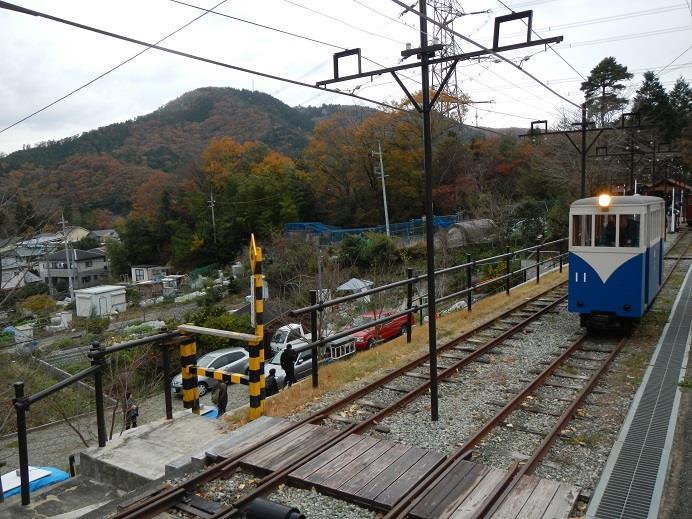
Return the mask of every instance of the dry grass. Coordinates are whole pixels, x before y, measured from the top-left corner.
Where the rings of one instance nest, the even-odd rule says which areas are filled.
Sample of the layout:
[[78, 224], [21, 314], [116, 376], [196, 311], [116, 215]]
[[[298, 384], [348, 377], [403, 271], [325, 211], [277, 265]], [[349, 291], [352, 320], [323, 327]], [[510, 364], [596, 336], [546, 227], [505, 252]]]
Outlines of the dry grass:
[[[328, 392], [355, 390], [351, 386], [372, 381], [428, 352], [428, 327], [425, 325], [413, 327], [411, 344], [406, 344], [405, 336], [399, 337], [368, 351], [361, 351], [349, 359], [320, 366], [318, 388], [312, 387], [310, 378], [303, 379], [288, 391], [283, 391], [266, 401], [266, 416], [288, 416], [304, 409], [306, 404], [318, 400]], [[480, 323], [488, 321], [543, 291], [558, 285], [566, 280], [566, 269], [562, 274], [555, 272], [542, 276], [539, 284], [532, 282], [513, 289], [509, 297], [504, 292], [490, 296], [474, 304], [470, 313], [465, 310], [445, 315], [439, 319], [437, 329], [439, 338], [458, 335], [469, 330]], [[227, 426], [236, 427], [248, 421], [246, 408], [226, 417]]]

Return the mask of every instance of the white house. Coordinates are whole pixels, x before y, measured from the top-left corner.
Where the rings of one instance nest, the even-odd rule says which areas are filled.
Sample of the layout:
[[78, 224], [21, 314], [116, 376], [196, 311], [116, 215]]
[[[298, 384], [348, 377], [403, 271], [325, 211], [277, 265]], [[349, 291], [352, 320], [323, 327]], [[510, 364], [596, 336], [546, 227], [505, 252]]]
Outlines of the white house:
[[161, 281], [167, 274], [170, 267], [155, 265], [136, 265], [131, 267], [132, 281], [134, 283], [145, 281]]
[[74, 291], [76, 307], [76, 315], [82, 317], [89, 317], [93, 315], [100, 316], [105, 316], [124, 311], [126, 310], [126, 292], [124, 287], [112, 285], [102, 285]]

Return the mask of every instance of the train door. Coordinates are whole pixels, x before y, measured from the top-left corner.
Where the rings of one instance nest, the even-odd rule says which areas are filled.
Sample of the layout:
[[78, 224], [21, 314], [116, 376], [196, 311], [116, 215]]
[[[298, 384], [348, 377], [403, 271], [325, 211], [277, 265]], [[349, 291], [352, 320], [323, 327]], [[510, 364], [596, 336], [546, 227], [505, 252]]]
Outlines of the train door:
[[642, 216], [645, 220], [642, 224], [642, 230], [644, 235], [642, 238], [643, 242], [646, 246], [644, 262], [645, 279], [644, 288], [644, 308], [648, 307], [650, 294], [650, 280], [652, 263], [651, 262], [651, 248], [650, 250], [652, 231], [651, 233], [652, 211], [652, 206], [646, 205]]

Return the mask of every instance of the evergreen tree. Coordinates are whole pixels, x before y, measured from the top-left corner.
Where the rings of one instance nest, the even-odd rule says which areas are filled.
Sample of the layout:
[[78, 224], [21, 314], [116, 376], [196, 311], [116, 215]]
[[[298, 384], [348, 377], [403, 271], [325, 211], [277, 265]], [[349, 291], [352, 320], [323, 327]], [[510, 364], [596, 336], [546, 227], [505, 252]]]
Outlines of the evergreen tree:
[[680, 136], [684, 129], [692, 125], [692, 89], [688, 83], [681, 77], [679, 77], [669, 95], [669, 99], [675, 120], [675, 125], [673, 137], [676, 138]]
[[627, 105], [628, 100], [619, 95], [625, 87], [622, 81], [631, 79], [634, 75], [627, 71], [627, 67], [617, 63], [614, 57], [605, 57], [597, 66], [592, 69], [590, 74], [586, 81], [582, 83], [581, 89], [585, 94], [587, 109], [591, 115], [599, 115], [600, 125], [604, 125], [610, 113], [621, 110]]
[[648, 71], [644, 73], [644, 80], [639, 88], [633, 101], [633, 111], [639, 112], [642, 124], [656, 125], [657, 129], [654, 132], [661, 138], [668, 140], [674, 137], [675, 129], [675, 115], [668, 95], [661, 83], [659, 79], [653, 71]]

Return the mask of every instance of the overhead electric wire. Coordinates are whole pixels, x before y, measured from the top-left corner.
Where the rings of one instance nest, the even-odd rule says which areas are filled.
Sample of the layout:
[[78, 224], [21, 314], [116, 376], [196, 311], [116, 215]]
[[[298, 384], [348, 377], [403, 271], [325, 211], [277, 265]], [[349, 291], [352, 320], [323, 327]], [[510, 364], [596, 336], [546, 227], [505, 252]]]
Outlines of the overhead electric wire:
[[[327, 46], [341, 50], [349, 50], [345, 47], [340, 45], [309, 37], [301, 34], [288, 31], [267, 25], [215, 11], [216, 6], [208, 9], [178, 0], [168, 0], [171, 2], [206, 12], [251, 25], [297, 38]], [[361, 54], [362, 59], [378, 66], [383, 67], [384, 65]], [[413, 81], [412, 79], [404, 74], [400, 74], [403, 78]], [[314, 10], [313, 10], [312, 11], [325, 16], [329, 16]]]
[[375, 33], [354, 25], [348, 23], [338, 18], [329, 15], [306, 6], [300, 4], [292, 0], [282, 0], [285, 2], [308, 11], [335, 21], [355, 30], [368, 34], [372, 36], [384, 39], [403, 45], [406, 43], [380, 34]]
[[[151, 47], [142, 50], [124, 61], [104, 72], [96, 77], [41, 108], [15, 122], [4, 128], [0, 129], [0, 134], [38, 114], [42, 112], [83, 89], [138, 57], [142, 54], [148, 51]], [[162, 38], [155, 43], [158, 44], [171, 37], [198, 20], [208, 13], [203, 13]], [[228, 0], [223, 0], [212, 8], [218, 7]]]
[[219, 61], [153, 44], [101, 29], [68, 20], [37, 11], [24, 8], [4, 1], [0, 1], [0, 8], [46, 19], [110, 37], [151, 48], [190, 59], [253, 75], [301, 86], [315, 90], [326, 91], [341, 95], [359, 99], [364, 101], [395, 110], [404, 110], [398, 107], [382, 102], [361, 96], [333, 89], [322, 87], [283, 77]]
[[[554, 46], [549, 45], [548, 48], [554, 52], [559, 58], [575, 72], [586, 81], [586, 77], [585, 77], [573, 66], [558, 53], [553, 47]], [[532, 33], [541, 40], [541, 36], [527, 24], [523, 17], [521, 20], [526, 26], [530, 28]], [[506, 4], [502, 0], [498, 0], [498, 2], [511, 12], [514, 14], [516, 12]]]
[[691, 30], [689, 26], [680, 26], [678, 27], [674, 27], [654, 30], [654, 31], [641, 32], [615, 36], [604, 38], [579, 42], [570, 43], [563, 49], [569, 49], [603, 43], [618, 42], [628, 40], [668, 34], [678, 32]]
[[669, 67], [682, 56], [686, 53], [691, 49], [692, 49], [692, 45], [685, 50], [681, 53], [669, 63], [663, 67], [658, 71], [658, 75], [660, 76], [660, 75], [663, 71]]
[[515, 64], [508, 59], [494, 51], [459, 33], [440, 23], [428, 16], [424, 16], [418, 11], [410, 7], [400, 0], [390, 0], [398, 5], [407, 9], [411, 12], [419, 17], [424, 18], [429, 22], [453, 34], [483, 50], [510, 64], [534, 80], [546, 89], [570, 104], [577, 108], [581, 109], [581, 106], [563, 96], [554, 90], [530, 73]]

